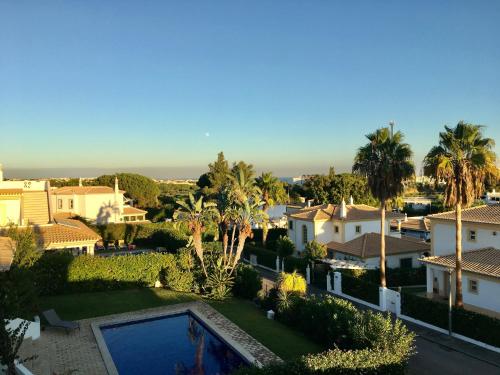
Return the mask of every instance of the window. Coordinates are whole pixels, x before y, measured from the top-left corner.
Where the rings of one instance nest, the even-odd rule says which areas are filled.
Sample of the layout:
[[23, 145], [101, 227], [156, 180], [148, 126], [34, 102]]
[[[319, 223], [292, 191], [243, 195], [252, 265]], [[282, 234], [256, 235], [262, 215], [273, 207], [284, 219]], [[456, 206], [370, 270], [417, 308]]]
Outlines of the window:
[[478, 281], [474, 279], [469, 279], [468, 282], [468, 289], [470, 293], [474, 293], [477, 294], [478, 292]]
[[335, 226], [334, 229], [335, 233], [339, 233], [339, 226]]
[[355, 230], [356, 234], [360, 234], [361, 232], [361, 225], [356, 225]]
[[302, 228], [302, 242], [303, 244], [307, 244], [308, 240], [307, 226], [305, 225], [303, 225]]
[[68, 201], [68, 205], [69, 209], [73, 209], [74, 208], [74, 204], [73, 199], [69, 199]]
[[293, 222], [291, 219], [289, 222], [289, 229], [292, 230], [293, 230]]
[[409, 258], [401, 258], [400, 261], [400, 268], [412, 268], [412, 259], [411, 257]]
[[476, 232], [475, 230], [469, 230], [469, 234], [468, 237], [469, 241], [475, 241], [477, 237]]
[[57, 205], [58, 209], [62, 209], [63, 207], [63, 203], [62, 199], [58, 199], [57, 201]]

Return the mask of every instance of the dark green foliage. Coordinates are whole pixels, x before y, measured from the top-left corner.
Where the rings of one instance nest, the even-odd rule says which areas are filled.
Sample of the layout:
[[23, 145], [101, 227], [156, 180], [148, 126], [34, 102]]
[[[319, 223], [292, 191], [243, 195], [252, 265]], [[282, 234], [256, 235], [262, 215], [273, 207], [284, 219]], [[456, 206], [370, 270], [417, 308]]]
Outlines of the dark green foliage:
[[[280, 236], [287, 236], [287, 228], [272, 228], [268, 230], [266, 242], [266, 248], [270, 250], [276, 250], [276, 243]], [[252, 241], [258, 244], [262, 243], [263, 229], [252, 229], [253, 234]]]
[[[418, 285], [426, 285], [426, 270], [425, 266], [417, 268], [397, 268], [387, 269], [386, 275], [387, 281], [387, 286], [392, 287]], [[365, 282], [377, 284], [380, 279], [380, 270], [346, 270], [341, 271], [342, 274], [348, 276], [355, 277]]]
[[256, 297], [258, 293], [262, 288], [262, 278], [258, 272], [252, 266], [240, 263], [236, 271], [236, 276], [234, 281], [233, 292], [234, 296], [248, 299], [252, 299]]
[[356, 298], [358, 298], [376, 305], [379, 305], [379, 286], [374, 283], [364, 281], [361, 279], [353, 277], [347, 275], [343, 275], [342, 280], [342, 292]]
[[168, 250], [173, 251], [186, 246], [189, 237], [186, 232], [185, 228], [181, 226], [175, 227], [173, 223], [169, 222], [164, 222], [160, 223], [123, 224], [109, 224], [96, 226], [95, 229], [101, 236], [105, 242], [113, 242], [119, 240], [123, 240], [127, 243], [134, 243], [140, 246], [153, 248], [160, 247], [164, 247]]
[[250, 255], [252, 254], [257, 256], [257, 260], [258, 264], [274, 269], [276, 268], [276, 259], [277, 255], [276, 252], [272, 251], [250, 244], [246, 244], [243, 253], [243, 257], [248, 260], [250, 259]]
[[21, 268], [32, 266], [41, 255], [42, 251], [38, 249], [37, 242], [37, 237], [31, 226], [21, 229], [14, 226], [10, 226], [6, 234], [14, 241], [15, 250], [14, 254], [13, 265]]
[[321, 260], [327, 257], [327, 249], [326, 245], [319, 242], [315, 240], [313, 240], [306, 244], [306, 246], [305, 251], [306, 249], [305, 255], [306, 259], [311, 262], [316, 262]]
[[414, 334], [410, 333], [400, 321], [393, 322], [390, 316], [377, 313], [359, 311], [348, 301], [328, 296], [327, 298], [315, 297], [298, 298], [295, 302], [290, 303], [287, 311], [280, 312], [277, 317], [281, 322], [294, 327], [326, 348], [333, 348], [322, 353], [303, 356], [297, 360], [268, 366], [261, 369], [254, 367], [242, 369], [236, 373], [241, 375], [262, 374], [268, 375], [337, 374], [404, 374], [408, 359], [413, 353]]
[[144, 208], [157, 206], [158, 202], [158, 195], [161, 193], [157, 183], [148, 177], [132, 173], [119, 173], [114, 175], [103, 175], [97, 178], [93, 182], [93, 184], [105, 186], [114, 187], [115, 181], [115, 177], [118, 177], [119, 183], [119, 188], [126, 191], [127, 196], [131, 198], [138, 207]]
[[288, 257], [284, 260], [285, 268], [285, 272], [291, 272], [296, 271], [304, 275], [306, 274], [306, 268], [308, 263], [307, 259], [303, 258], [292, 257]]
[[355, 204], [360, 204], [377, 205], [377, 201], [372, 196], [369, 190], [366, 178], [352, 174], [346, 173], [334, 175], [330, 173], [327, 175], [315, 175], [309, 178], [304, 184], [302, 193], [309, 199], [314, 199], [316, 204], [336, 203], [340, 203], [343, 199], [347, 201], [352, 196]]
[[183, 248], [179, 251], [177, 255], [168, 254], [169, 261], [165, 263], [165, 267], [160, 271], [160, 280], [165, 287], [175, 291], [184, 292], [192, 292], [195, 288], [195, 281], [194, 274], [195, 260], [191, 253], [190, 249]]
[[295, 245], [294, 244], [289, 237], [285, 236], [280, 236], [276, 242], [276, 250], [280, 258], [285, 258], [290, 256], [294, 253], [295, 249]]
[[194, 194], [198, 188], [195, 184], [179, 183], [160, 183], [158, 185], [160, 192], [161, 196], [173, 196], [171, 197], [187, 196], [190, 194]]
[[177, 275], [181, 280], [176, 280], [176, 285], [171, 279], [167, 279], [167, 284], [173, 288], [185, 290], [190, 288], [184, 286], [192, 283], [192, 278], [184, 274], [189, 268], [184, 260], [178, 255], [153, 253], [137, 255], [117, 256], [110, 257], [86, 256], [73, 257], [71, 254], [63, 252], [49, 252], [44, 254], [31, 269], [40, 294], [47, 295], [67, 293], [109, 290], [136, 287], [153, 286], [157, 280], [160, 280], [160, 275], [169, 270]]
[[[454, 333], [457, 333], [500, 348], [500, 337], [498, 333], [500, 330], [500, 320], [481, 314], [454, 307], [452, 314], [452, 329]], [[401, 308], [403, 314], [428, 323], [444, 329], [448, 329], [448, 308], [447, 304], [438, 302], [412, 294], [406, 293], [402, 293], [401, 298]]]

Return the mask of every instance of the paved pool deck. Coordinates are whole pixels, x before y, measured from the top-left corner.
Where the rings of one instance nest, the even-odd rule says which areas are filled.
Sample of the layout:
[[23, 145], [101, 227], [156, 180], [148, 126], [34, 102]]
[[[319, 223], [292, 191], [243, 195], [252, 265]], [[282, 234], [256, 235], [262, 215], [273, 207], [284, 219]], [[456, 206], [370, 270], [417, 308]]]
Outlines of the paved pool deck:
[[[26, 340], [21, 347], [20, 357], [24, 358], [36, 355], [36, 358], [25, 363], [25, 366], [37, 375], [68, 375], [72, 374], [99, 375], [113, 373], [113, 371], [108, 371], [109, 365], [109, 359], [102, 355], [92, 328], [96, 329], [100, 325], [116, 322], [143, 319], [189, 310], [193, 311], [225, 340], [243, 355], [259, 364], [267, 364], [282, 360], [264, 346], [206, 303], [198, 301], [155, 308], [80, 320], [81, 329], [68, 334], [64, 331], [48, 328], [41, 332], [41, 336], [37, 341]], [[108, 361], [108, 368], [104, 360]]]

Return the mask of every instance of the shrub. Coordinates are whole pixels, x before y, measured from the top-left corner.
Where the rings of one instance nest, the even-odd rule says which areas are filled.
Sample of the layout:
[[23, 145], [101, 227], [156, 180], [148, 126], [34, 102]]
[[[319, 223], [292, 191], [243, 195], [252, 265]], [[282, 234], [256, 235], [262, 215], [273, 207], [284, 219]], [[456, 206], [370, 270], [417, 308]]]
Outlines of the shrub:
[[312, 240], [306, 244], [305, 251], [306, 249], [306, 259], [311, 262], [315, 262], [325, 258], [327, 257], [327, 249], [326, 245], [319, 242], [315, 240]]
[[293, 254], [295, 250], [295, 246], [294, 244], [289, 237], [285, 236], [280, 236], [278, 240], [276, 242], [276, 248], [278, 255], [282, 258], [288, 257], [289, 256]]
[[[452, 315], [452, 328], [453, 332], [457, 333], [500, 348], [500, 337], [497, 332], [500, 332], [500, 320], [481, 314], [459, 308], [453, 308]], [[402, 293], [401, 297], [402, 311], [403, 314], [439, 327], [444, 329], [448, 328], [448, 305], [412, 294], [406, 293]]]
[[[276, 251], [276, 243], [280, 236], [287, 236], [287, 228], [272, 228], [268, 230], [265, 248]], [[256, 243], [261, 244], [263, 235], [263, 230], [259, 228], [259, 229], [252, 229], [253, 235], [252, 240]]]
[[[393, 268], [387, 269], [386, 276], [388, 286], [392, 287], [414, 285], [426, 285], [426, 270], [425, 266], [417, 268]], [[380, 270], [355, 270], [341, 270], [342, 274], [357, 278], [366, 282], [378, 284], [380, 279]]]
[[292, 272], [297, 271], [304, 275], [306, 274], [306, 268], [308, 263], [307, 259], [303, 258], [291, 257], [287, 257], [284, 262], [285, 266], [285, 271], [288, 272]]
[[255, 367], [240, 369], [236, 374], [243, 375], [263, 374], [274, 375], [292, 375], [359, 374], [404, 374], [406, 365], [409, 358], [413, 353], [414, 334], [409, 332], [405, 326], [399, 321], [393, 322], [390, 316], [377, 313], [358, 311], [350, 302], [329, 296], [325, 297], [307, 297], [291, 303], [288, 311], [279, 312], [276, 317], [284, 323], [293, 326], [317, 342], [327, 347], [334, 348], [318, 354], [307, 355], [293, 361], [267, 366], [261, 369]]
[[168, 272], [175, 273], [175, 277], [168, 277], [167, 285], [178, 290], [186, 291], [192, 283], [192, 276], [186, 275], [191, 272], [183, 265], [181, 257], [177, 255], [152, 253], [146, 254], [108, 257], [88, 256], [82, 256], [74, 257], [70, 254], [65, 252], [46, 252], [31, 269], [34, 276], [35, 283], [40, 293], [44, 295], [90, 291], [95, 291], [136, 287], [153, 286], [160, 276]]
[[277, 282], [277, 289], [282, 292], [288, 293], [292, 293], [305, 294], [307, 289], [307, 285], [306, 281], [303, 276], [295, 271], [291, 273], [280, 273]]
[[235, 296], [248, 299], [252, 299], [256, 297], [258, 293], [262, 288], [262, 278], [259, 273], [251, 266], [240, 263], [236, 271], [236, 276], [234, 281], [233, 292]]

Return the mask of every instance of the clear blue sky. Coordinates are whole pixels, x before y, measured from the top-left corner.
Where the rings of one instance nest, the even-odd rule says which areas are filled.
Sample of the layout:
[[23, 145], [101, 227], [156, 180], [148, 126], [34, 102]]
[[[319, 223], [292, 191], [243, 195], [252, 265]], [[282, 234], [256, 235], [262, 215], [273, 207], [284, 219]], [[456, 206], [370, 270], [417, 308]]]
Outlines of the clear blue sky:
[[333, 164], [340, 170], [350, 168], [356, 148], [365, 143], [364, 135], [394, 119], [413, 147], [417, 164], [434, 143], [444, 124], [455, 125], [460, 119], [489, 126], [485, 133], [500, 142], [500, 1], [316, 1], [312, 0], [212, 1], [4, 1], [0, 3], [0, 162], [9, 168], [37, 167], [100, 167], [119, 168], [162, 167], [201, 171], [222, 149], [230, 160], [245, 160], [281, 175], [323, 171]]

